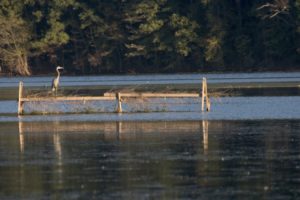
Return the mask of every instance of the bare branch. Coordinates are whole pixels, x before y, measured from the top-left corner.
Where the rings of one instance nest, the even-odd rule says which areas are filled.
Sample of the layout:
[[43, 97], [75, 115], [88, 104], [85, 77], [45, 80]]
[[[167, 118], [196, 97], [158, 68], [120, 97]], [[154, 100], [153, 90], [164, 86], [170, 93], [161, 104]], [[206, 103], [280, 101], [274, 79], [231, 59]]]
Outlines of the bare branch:
[[274, 2], [272, 3], [267, 3], [257, 8], [257, 10], [262, 11], [268, 12], [266, 14], [261, 17], [264, 19], [271, 19], [279, 15], [280, 14], [289, 14], [289, 7], [288, 0], [274, 0]]
[[2, 15], [0, 18], [0, 60], [2, 60], [4, 65], [9, 71], [21, 74], [22, 75], [29, 75], [30, 73], [27, 58], [27, 48], [29, 40], [29, 33], [22, 20], [16, 16], [7, 17]]

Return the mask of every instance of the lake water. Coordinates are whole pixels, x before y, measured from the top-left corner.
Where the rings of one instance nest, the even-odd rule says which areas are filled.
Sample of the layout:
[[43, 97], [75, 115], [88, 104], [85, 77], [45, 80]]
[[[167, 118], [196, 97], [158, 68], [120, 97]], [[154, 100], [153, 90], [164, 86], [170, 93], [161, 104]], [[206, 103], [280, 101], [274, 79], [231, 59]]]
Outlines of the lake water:
[[[270, 82], [275, 83], [296, 82], [300, 85], [299, 81], [300, 79], [300, 72], [292, 72], [288, 73], [284, 72], [276, 73], [238, 73], [216, 74], [180, 74], [172, 75], [168, 74], [164, 75], [159, 75], [155, 74], [151, 75], [133, 75], [89, 76], [62, 76], [60, 81], [62, 86], [83, 86], [106, 85], [111, 85], [115, 86], [124, 85], [131, 85], [164, 84], [200, 84], [202, 80], [202, 77], [206, 77], [208, 79], [208, 83], [225, 83], [247, 83], [262, 82], [266, 83]], [[38, 76], [34, 77], [14, 77], [8, 78], [4, 77], [0, 77], [0, 87], [18, 87], [19, 81], [23, 81], [26, 86], [42, 86], [46, 87], [51, 85], [51, 81], [53, 77], [41, 77]]]
[[40, 122], [18, 122], [0, 123], [0, 199], [135, 199], [256, 199], [298, 199], [300, 195], [300, 120], [239, 120], [235, 121], [183, 121], [169, 122], [165, 121], [153, 122], [66, 122], [62, 121]]
[[[259, 90], [253, 90], [249, 96], [240, 96], [212, 98], [212, 112], [201, 112], [199, 105], [192, 105], [187, 112], [124, 113], [120, 114], [110, 113], [84, 114], [40, 115], [17, 116], [17, 102], [9, 97], [6, 101], [5, 95], [15, 91], [7, 88], [17, 88], [18, 80], [23, 80], [27, 86], [35, 86], [48, 83], [51, 77], [35, 77], [33, 78], [0, 78], [0, 199], [300, 199], [300, 101], [299, 88], [287, 89], [267, 95]], [[200, 83], [199, 75], [158, 75], [154, 76], [114, 76], [67, 78], [62, 84], [75, 86], [93, 84], [144, 84], [181, 84]], [[222, 75], [214, 74], [208, 75], [211, 80], [221, 83], [228, 81], [254, 83], [263, 82], [276, 84], [291, 82], [294, 86], [300, 83], [300, 73], [263, 73], [261, 74], [228, 74]]]

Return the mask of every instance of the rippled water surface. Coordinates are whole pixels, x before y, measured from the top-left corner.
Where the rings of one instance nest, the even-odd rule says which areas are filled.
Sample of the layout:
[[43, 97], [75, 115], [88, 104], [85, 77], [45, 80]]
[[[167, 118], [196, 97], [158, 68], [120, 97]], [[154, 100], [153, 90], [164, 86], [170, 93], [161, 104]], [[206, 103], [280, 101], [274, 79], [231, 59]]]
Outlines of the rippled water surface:
[[18, 122], [0, 123], [0, 199], [6, 199], [100, 199], [150, 199], [154, 198], [165, 199], [214, 199], [262, 199], [300, 199], [300, 120], [254, 120], [252, 121], [187, 121], [168, 122], [164, 121], [156, 122], [64, 122], [60, 121], [44, 122]]
[[[148, 84], [182, 84], [193, 83], [200, 84], [202, 80], [202, 77], [207, 77], [210, 83], [234, 83], [257, 82], [291, 82], [295, 81], [298, 82], [300, 78], [300, 72], [294, 72], [288, 73], [282, 72], [276, 73], [237, 73], [215, 74], [177, 74], [173, 75], [171, 74], [161, 75], [157, 74], [149, 75], [131, 75], [93, 76], [65, 76], [63, 75], [60, 81], [62, 86], [75, 86], [102, 85], [126, 85], [130, 84], [134, 85], [141, 84], [143, 85]], [[52, 77], [37, 77], [12, 77], [8, 78], [4, 77], [0, 77], [0, 87], [17, 87], [19, 82], [19, 81], [23, 81], [26, 86], [50, 86], [51, 84]]]
[[[112, 103], [110, 108], [100, 105], [107, 109], [111, 109], [111, 113], [39, 115], [17, 116], [17, 87], [20, 80], [24, 81], [26, 87], [44, 87], [48, 89], [51, 77], [9, 78], [0, 78], [0, 199], [273, 199], [300, 199], [300, 77], [300, 73], [258, 73], [254, 74], [213, 74], [205, 75], [210, 83], [218, 84], [233, 83], [239, 84], [247, 83], [244, 87], [252, 83], [256, 84], [253, 90], [244, 90], [243, 95], [227, 96], [212, 99], [211, 112], [201, 112], [199, 98], [196, 103], [190, 102], [167, 108], [177, 112], [133, 112], [118, 114], [114, 112], [116, 102]], [[113, 76], [63, 77], [61, 86], [80, 87], [97, 86], [108, 85], [107, 88], [117, 85], [133, 85], [140, 86], [162, 84], [179, 86], [186, 84], [194, 84], [198, 88], [203, 74], [187, 75]], [[130, 110], [130, 105], [123, 101], [124, 110]], [[266, 91], [258, 88], [263, 81]], [[165, 102], [168, 107], [175, 102]], [[61, 109], [68, 109], [65, 105]], [[30, 108], [25, 105], [25, 110]]]
[[[271, 119], [296, 119], [300, 120], [300, 96], [286, 96], [280, 97], [274, 96], [272, 97], [234, 97], [212, 98], [211, 112], [201, 112], [201, 104], [185, 104], [177, 106], [171, 105], [169, 109], [174, 111], [178, 110], [180, 112], [144, 112], [132, 113], [134, 112], [118, 114], [113, 111], [116, 107], [116, 105], [111, 107], [112, 113], [80, 114], [41, 115], [27, 115], [19, 117], [17, 115], [17, 101], [3, 101], [0, 105], [0, 122], [13, 121], [94, 121], [155, 121], [160, 120], [164, 121], [193, 120], [255, 120], [262, 119], [260, 120]], [[126, 111], [126, 106], [124, 106], [124, 110]]]

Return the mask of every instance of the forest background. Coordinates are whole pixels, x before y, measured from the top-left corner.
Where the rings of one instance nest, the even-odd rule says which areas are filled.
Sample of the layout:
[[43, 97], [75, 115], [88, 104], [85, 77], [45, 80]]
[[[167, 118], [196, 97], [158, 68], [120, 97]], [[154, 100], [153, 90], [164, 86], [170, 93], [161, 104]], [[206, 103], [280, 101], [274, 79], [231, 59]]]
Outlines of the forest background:
[[20, 75], [43, 74], [52, 73], [57, 65], [64, 66], [68, 74], [139, 73], [207, 72], [219, 72], [230, 71], [245, 72], [279, 70], [300, 70], [300, 0], [100, 0], [0, 0], [0, 74]]

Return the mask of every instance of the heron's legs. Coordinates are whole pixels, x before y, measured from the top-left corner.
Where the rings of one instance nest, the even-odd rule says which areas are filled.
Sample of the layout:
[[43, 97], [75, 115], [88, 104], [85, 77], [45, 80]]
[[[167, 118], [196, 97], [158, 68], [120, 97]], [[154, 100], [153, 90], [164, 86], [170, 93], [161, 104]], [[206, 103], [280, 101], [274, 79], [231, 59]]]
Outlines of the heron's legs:
[[55, 98], [57, 95], [57, 88], [54, 88], [54, 92], [52, 89], [52, 95], [54, 93]]

